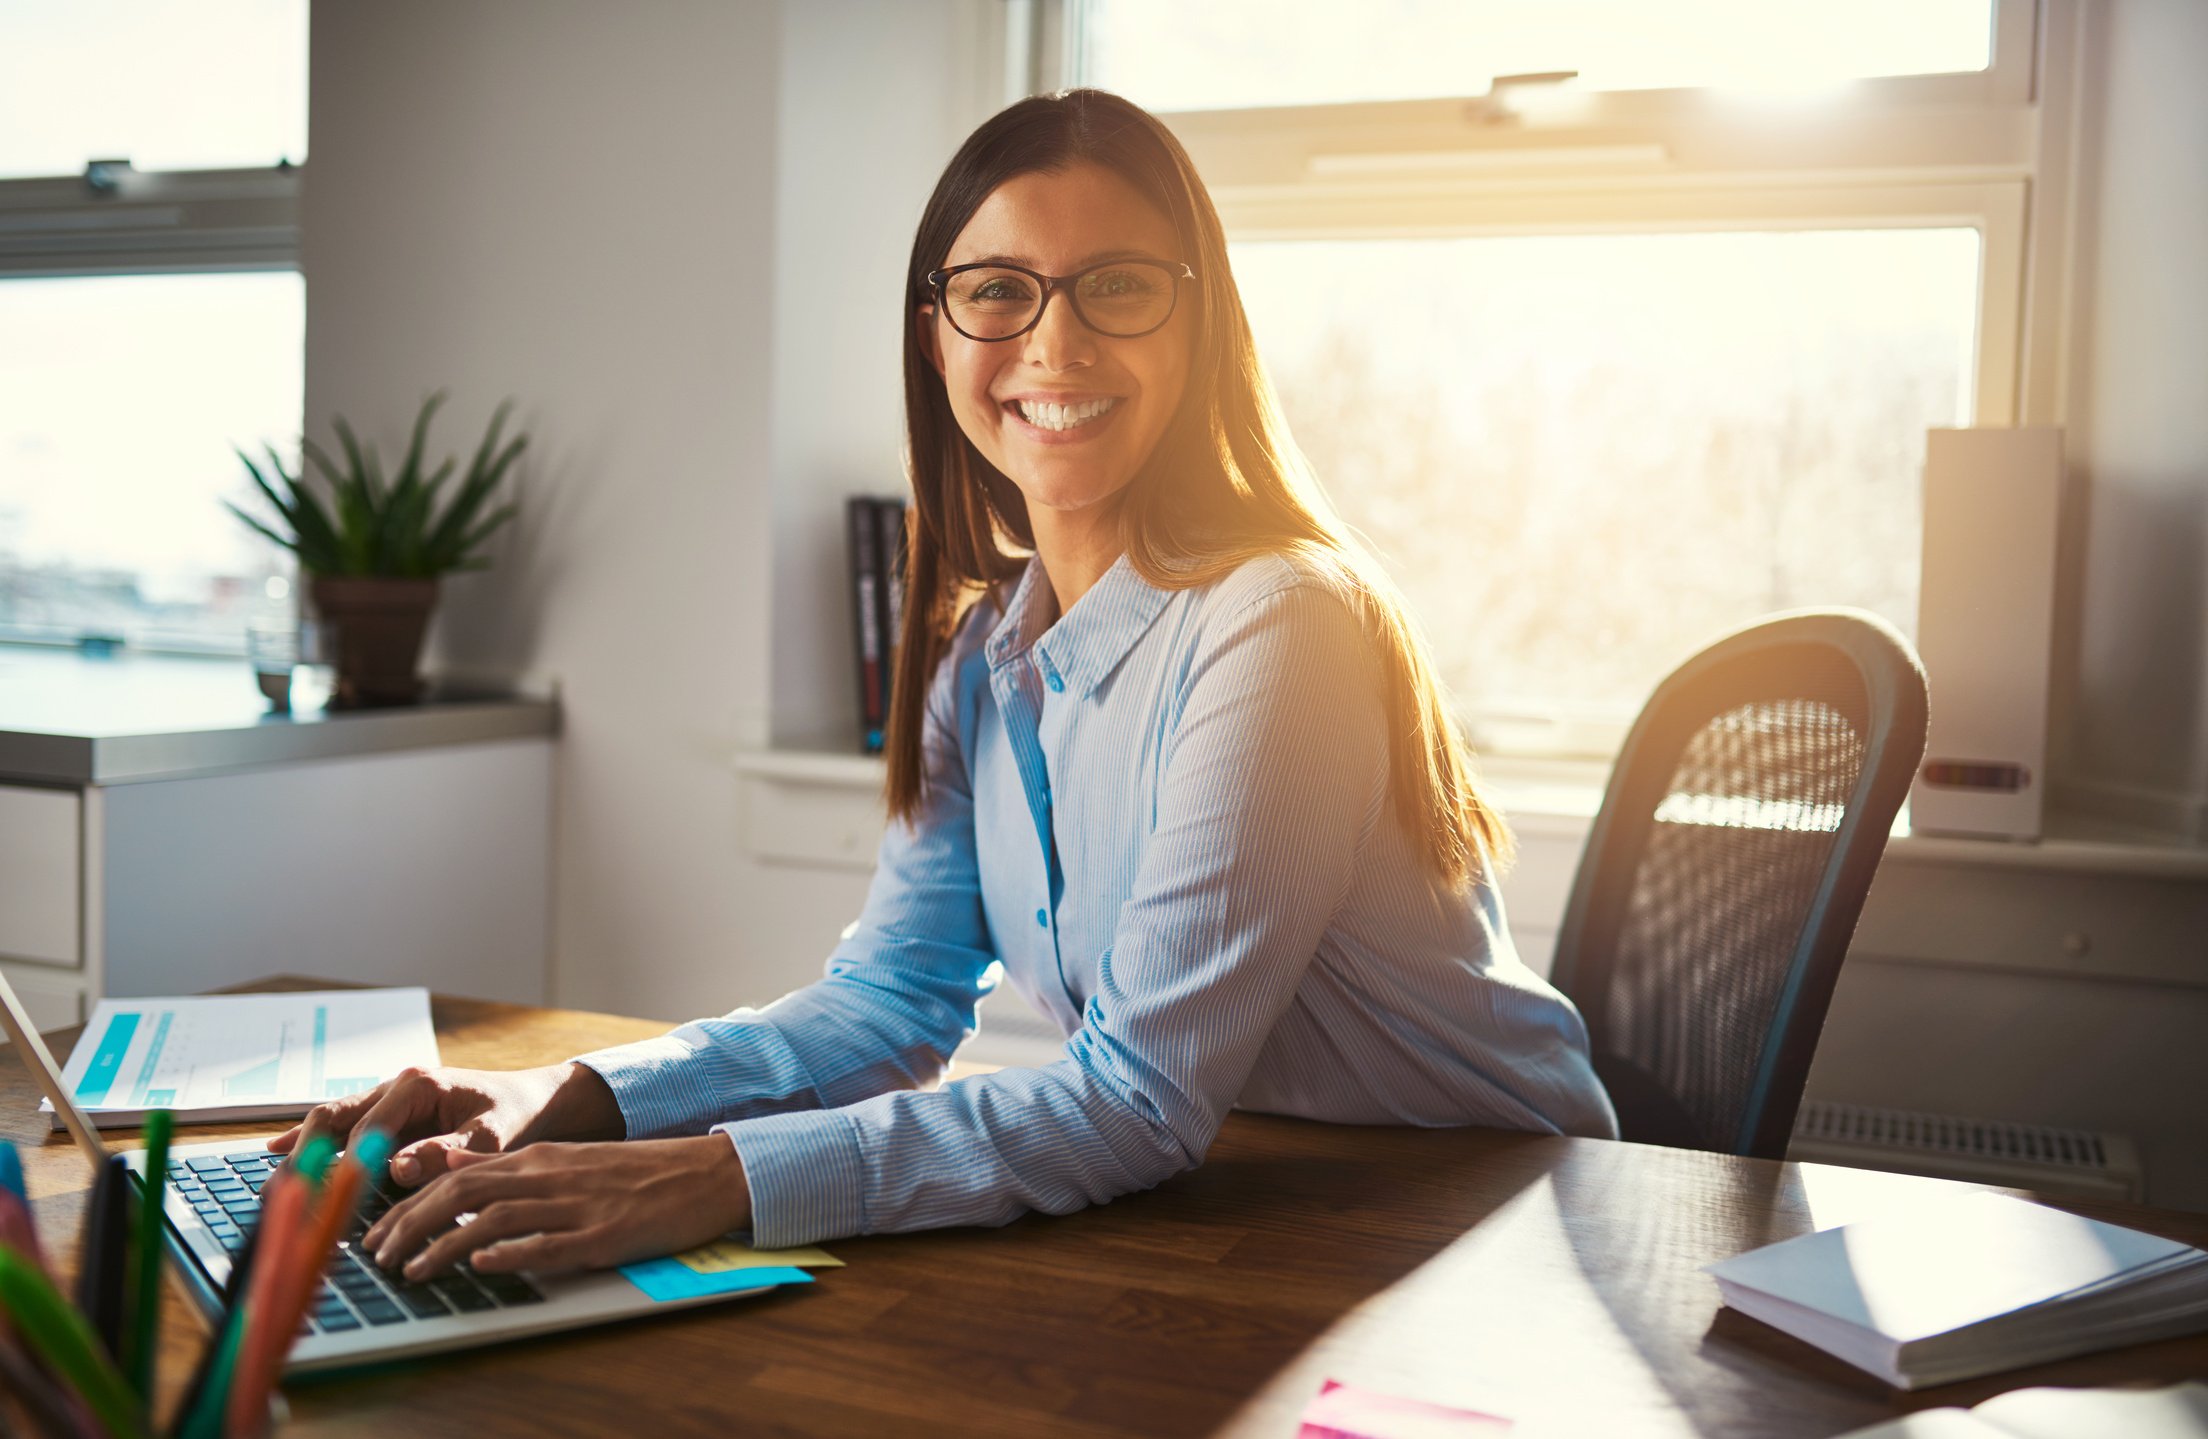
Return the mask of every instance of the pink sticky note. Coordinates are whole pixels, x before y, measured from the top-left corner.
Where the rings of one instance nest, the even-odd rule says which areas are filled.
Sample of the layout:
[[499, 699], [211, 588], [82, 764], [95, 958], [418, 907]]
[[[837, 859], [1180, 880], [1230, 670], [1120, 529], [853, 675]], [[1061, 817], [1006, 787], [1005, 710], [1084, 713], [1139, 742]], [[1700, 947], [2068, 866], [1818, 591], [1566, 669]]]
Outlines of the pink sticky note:
[[1329, 1379], [1304, 1411], [1296, 1439], [1461, 1439], [1465, 1436], [1491, 1436], [1509, 1433], [1512, 1421], [1491, 1414], [1359, 1388]]

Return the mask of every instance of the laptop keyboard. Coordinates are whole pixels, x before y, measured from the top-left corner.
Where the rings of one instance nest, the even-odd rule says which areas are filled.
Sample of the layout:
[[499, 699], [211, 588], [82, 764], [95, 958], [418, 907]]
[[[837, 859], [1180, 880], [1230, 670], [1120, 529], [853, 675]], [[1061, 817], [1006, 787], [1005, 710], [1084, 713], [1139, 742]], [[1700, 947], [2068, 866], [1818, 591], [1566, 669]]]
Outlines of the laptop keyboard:
[[[465, 1265], [439, 1278], [416, 1284], [381, 1268], [354, 1247], [361, 1234], [406, 1193], [381, 1174], [365, 1192], [360, 1214], [348, 1225], [308, 1311], [301, 1333], [335, 1333], [542, 1302], [543, 1296], [527, 1279], [513, 1273], [477, 1274]], [[232, 1255], [239, 1253], [259, 1216], [261, 1191], [283, 1158], [261, 1150], [170, 1161], [167, 1176], [174, 1191], [191, 1205]]]

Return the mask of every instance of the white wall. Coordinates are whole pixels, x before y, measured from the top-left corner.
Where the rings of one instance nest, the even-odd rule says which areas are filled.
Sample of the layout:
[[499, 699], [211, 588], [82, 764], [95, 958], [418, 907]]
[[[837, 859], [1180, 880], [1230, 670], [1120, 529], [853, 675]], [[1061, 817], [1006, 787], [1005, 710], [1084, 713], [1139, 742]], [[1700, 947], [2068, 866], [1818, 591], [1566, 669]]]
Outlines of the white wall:
[[499, 397], [516, 396], [533, 444], [521, 481], [525, 512], [490, 572], [453, 581], [433, 637], [432, 665], [549, 672], [561, 680], [565, 722], [558, 775], [554, 994], [570, 1002], [655, 1014], [688, 1009], [661, 976], [726, 963], [757, 897], [732, 861], [735, 819], [727, 753], [766, 730], [770, 333], [779, 28], [776, 6], [708, 0], [621, 5], [535, 0], [325, 0], [313, 10], [311, 152], [304, 202], [303, 264], [309, 292], [306, 409], [314, 432], [339, 410], [395, 447], [421, 393], [441, 385], [454, 391], [442, 438], [453, 449], [472, 442]]
[[799, 0], [784, 7], [779, 159], [775, 201], [777, 298], [772, 426], [776, 549], [773, 559], [773, 735], [781, 741], [855, 737], [841, 501], [849, 494], [903, 494], [901, 355], [904, 274], [917, 219], [945, 163], [968, 132], [996, 107], [986, 82], [980, 7], [951, 0]]
[[2084, 558], [2077, 697], [2071, 713], [2070, 766], [2074, 780], [2143, 818], [2183, 824], [2208, 837], [2208, 513], [2208, 116], [2208, 94], [2196, 72], [2208, 49], [2208, 7], [2197, 0], [2105, 0], [2089, 7], [2083, 75], [2079, 241], [2069, 405], [2070, 450], [2088, 488], [2084, 532], [2073, 539]]
[[432, 668], [554, 675], [562, 686], [553, 993], [561, 1003], [675, 1018], [765, 1000], [811, 977], [864, 890], [847, 876], [763, 868], [742, 850], [733, 755], [741, 748], [843, 722], [848, 708], [838, 507], [845, 492], [899, 487], [898, 278], [919, 208], [949, 152], [985, 111], [980, 37], [991, 0], [663, 0], [617, 5], [570, 0], [319, 0], [314, 10], [312, 108], [302, 256], [309, 290], [307, 413], [316, 434], [338, 410], [395, 449], [424, 391], [452, 388], [441, 437], [449, 449], [471, 444], [499, 397], [515, 395], [533, 443], [520, 479], [525, 510], [487, 572], [451, 581], [429, 645]]

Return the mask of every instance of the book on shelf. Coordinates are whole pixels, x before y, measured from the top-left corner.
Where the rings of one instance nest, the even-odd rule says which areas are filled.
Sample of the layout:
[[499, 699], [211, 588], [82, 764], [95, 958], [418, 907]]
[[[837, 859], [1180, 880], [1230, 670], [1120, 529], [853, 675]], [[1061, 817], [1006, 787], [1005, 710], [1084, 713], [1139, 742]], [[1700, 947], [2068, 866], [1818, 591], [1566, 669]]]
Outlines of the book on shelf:
[[904, 502], [893, 498], [854, 496], [846, 499], [845, 516], [860, 736], [866, 753], [882, 751], [892, 692], [895, 652], [902, 618], [904, 571]]
[[1901, 1388], [1911, 1390], [2106, 1349], [2208, 1329], [2208, 1253], [2179, 1242], [1992, 1192], [1976, 1192], [1932, 1203], [1912, 1212], [1798, 1236], [1707, 1266], [1728, 1305]]

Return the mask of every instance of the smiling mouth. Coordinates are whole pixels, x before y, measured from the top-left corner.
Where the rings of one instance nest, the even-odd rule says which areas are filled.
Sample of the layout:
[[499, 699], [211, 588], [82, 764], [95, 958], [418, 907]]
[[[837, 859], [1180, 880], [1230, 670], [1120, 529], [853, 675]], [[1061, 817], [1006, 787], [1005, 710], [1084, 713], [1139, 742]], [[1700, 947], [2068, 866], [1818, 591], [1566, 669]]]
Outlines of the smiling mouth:
[[1035, 428], [1049, 431], [1067, 431], [1093, 423], [1114, 409], [1119, 402], [1118, 396], [1072, 404], [1062, 404], [1021, 400], [1009, 401], [1005, 406]]

